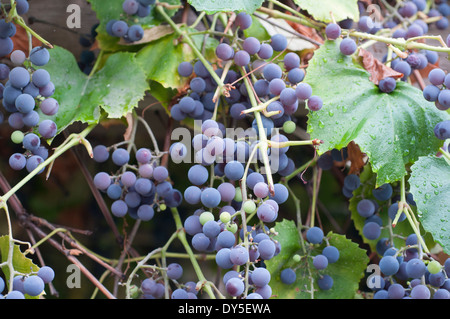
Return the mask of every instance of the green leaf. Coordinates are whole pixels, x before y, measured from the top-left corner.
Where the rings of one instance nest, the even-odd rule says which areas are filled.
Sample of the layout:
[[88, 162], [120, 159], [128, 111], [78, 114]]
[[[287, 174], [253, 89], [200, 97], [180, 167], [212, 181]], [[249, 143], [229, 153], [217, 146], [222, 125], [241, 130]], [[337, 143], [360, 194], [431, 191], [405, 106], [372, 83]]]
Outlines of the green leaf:
[[215, 0], [210, 1], [198, 0], [188, 0], [189, 4], [190, 4], [198, 11], [204, 11], [208, 14], [212, 14], [218, 12], [244, 11], [250, 14], [259, 8], [260, 8], [264, 1], [265, 0], [248, 0], [244, 1], [240, 0], [223, 0], [219, 1]]
[[411, 168], [411, 176], [409, 179], [410, 189], [418, 208], [418, 214], [419, 220], [424, 229], [432, 234], [434, 239], [439, 243], [447, 254], [450, 254], [450, 208], [449, 204], [450, 194], [450, 163], [444, 158], [439, 158], [432, 155], [427, 157], [421, 157]]
[[[388, 213], [388, 209], [392, 201], [379, 201], [374, 197], [372, 192], [376, 187], [376, 175], [372, 171], [370, 165], [366, 165], [360, 176], [361, 186], [353, 192], [353, 196], [349, 202], [349, 208], [354, 225], [361, 236], [364, 243], [368, 244], [373, 252], [375, 252], [377, 243], [381, 238], [390, 238], [391, 232], [395, 235], [393, 239], [394, 246], [398, 248], [406, 246], [404, 238], [413, 233], [413, 231], [407, 219], [397, 223], [396, 227], [388, 227], [391, 222]], [[379, 208], [376, 214], [383, 220], [383, 227], [379, 238], [374, 240], [370, 240], [363, 236], [362, 230], [365, 224], [366, 218], [362, 217], [357, 211], [357, 204], [363, 199], [371, 199], [377, 203]], [[431, 236], [423, 236], [427, 245], [433, 243]], [[395, 184], [393, 187], [394, 191], [393, 196], [394, 197], [399, 195], [398, 187]], [[416, 207], [412, 206], [411, 207], [414, 211]]]
[[[281, 243], [281, 250], [279, 254], [270, 260], [265, 261], [266, 266], [271, 274], [271, 280], [270, 285], [272, 289], [272, 294], [275, 298], [286, 299], [311, 299], [310, 292], [305, 291], [305, 287], [311, 288], [311, 280], [313, 278], [314, 298], [319, 299], [353, 299], [358, 289], [360, 280], [363, 276], [369, 260], [364, 250], [343, 235], [335, 234], [331, 232], [326, 235], [330, 245], [334, 246], [339, 249], [340, 255], [339, 260], [335, 263], [329, 264], [326, 269], [319, 271], [312, 266], [312, 256], [320, 254], [326, 244], [317, 245], [313, 245], [311, 251], [309, 244], [305, 242], [306, 248], [311, 254], [307, 257], [303, 257], [299, 262], [295, 262], [292, 257], [296, 254], [306, 256], [303, 252], [303, 250], [298, 231], [293, 221], [284, 220], [276, 224], [275, 229], [279, 235], [273, 237]], [[295, 283], [288, 285], [281, 282], [280, 277], [280, 271], [286, 268], [296, 269], [297, 279]], [[317, 285], [318, 276], [326, 274], [333, 278], [334, 283], [332, 289], [325, 291], [320, 289]]]
[[321, 0], [319, 6], [317, 0], [293, 0], [301, 9], [306, 10], [310, 14], [317, 20], [327, 22], [331, 22], [333, 16], [336, 21], [340, 21], [349, 18], [358, 21], [359, 19], [359, 11], [358, 7], [357, 0]]
[[[177, 70], [178, 66], [181, 62], [194, 60], [196, 58], [191, 48], [188, 44], [179, 41], [179, 35], [174, 32], [148, 44], [137, 53], [136, 59], [147, 74], [147, 79], [155, 81], [161, 84], [164, 88], [182, 89], [186, 84], [188, 79], [180, 76]], [[208, 37], [205, 44], [205, 56], [209, 61], [213, 62], [215, 58], [215, 49], [218, 44], [218, 40]], [[203, 44], [204, 35], [193, 35], [191, 37], [196, 47], [201, 50]]]
[[[125, 14], [122, 8], [123, 0], [109, 0], [107, 5], [105, 5], [105, 1], [101, 0], [88, 0], [92, 8], [96, 13], [97, 18], [100, 22], [98, 27], [96, 28], [98, 45], [103, 50], [107, 51], [130, 50], [137, 50], [143, 45], [136, 45], [136, 49], [134, 49], [128, 45], [119, 44], [120, 38], [109, 36], [106, 31], [106, 26], [109, 21], [113, 19], [126, 21], [129, 25], [136, 24], [141, 24], [144, 30], [160, 24], [165, 21], [157, 12], [154, 5], [151, 6], [150, 14], [146, 17], [141, 18], [137, 16], [129, 16]], [[164, 2], [173, 5], [180, 5], [180, 0], [166, 0], [158, 2]], [[173, 16], [177, 10], [172, 9], [170, 10], [166, 10], [169, 16]]]
[[102, 112], [106, 112], [107, 118], [121, 118], [137, 106], [139, 101], [144, 97], [145, 91], [149, 89], [149, 85], [146, 79], [145, 73], [138, 64], [133, 53], [121, 52], [110, 55], [102, 68], [90, 77], [81, 72], [72, 53], [60, 47], [56, 47], [50, 51], [51, 57], [49, 63], [44, 67], [50, 74], [55, 87], [55, 93], [52, 97], [58, 101], [60, 106], [57, 114], [51, 117], [47, 117], [41, 114], [41, 118], [50, 118], [54, 120], [58, 127], [58, 132], [60, 132], [75, 121], [91, 124], [98, 123]]
[[[39, 269], [39, 267], [33, 263], [33, 261], [24, 255], [24, 254], [20, 249], [19, 245], [14, 244], [13, 247], [12, 263], [14, 270], [20, 273], [24, 274], [28, 274], [32, 272], [36, 273]], [[7, 262], [10, 247], [9, 236], [5, 235], [0, 237], [0, 252], [2, 263]], [[6, 279], [5, 282], [9, 284], [10, 268], [6, 265], [2, 266], [2, 270]], [[26, 296], [27, 299], [36, 299], [40, 297], [38, 296], [34, 297], [27, 295]]]
[[448, 114], [437, 109], [434, 104], [425, 100], [420, 90], [406, 83], [397, 81], [397, 88], [390, 94], [382, 93], [374, 83], [369, 80], [369, 73], [353, 61], [352, 57], [341, 54], [339, 48], [339, 41], [327, 41], [314, 54], [313, 58], [309, 63], [308, 71], [304, 81], [310, 84], [313, 90], [313, 95], [317, 95], [323, 99], [323, 106], [321, 110], [308, 113], [308, 131], [312, 137], [325, 141], [320, 147], [319, 154], [334, 148], [341, 149], [353, 140], [369, 158], [373, 171], [377, 173], [377, 185], [399, 180], [406, 175], [405, 164], [412, 163], [421, 156], [425, 156], [436, 152], [443, 143], [434, 137], [433, 129], [437, 123], [449, 118]]

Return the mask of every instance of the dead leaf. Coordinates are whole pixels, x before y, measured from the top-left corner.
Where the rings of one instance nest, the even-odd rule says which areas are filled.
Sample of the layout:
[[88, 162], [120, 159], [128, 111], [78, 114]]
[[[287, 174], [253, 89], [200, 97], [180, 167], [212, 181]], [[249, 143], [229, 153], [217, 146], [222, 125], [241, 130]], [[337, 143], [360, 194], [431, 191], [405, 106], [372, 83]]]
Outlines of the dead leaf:
[[347, 149], [348, 159], [351, 163], [349, 174], [358, 174], [365, 165], [365, 154], [361, 151], [359, 147], [356, 143], [352, 141], [348, 144]]
[[135, 45], [148, 43], [159, 39], [165, 36], [174, 32], [173, 28], [171, 26], [167, 25], [158, 25], [144, 30], [144, 35], [142, 39], [138, 41], [134, 42], [129, 42], [122, 38], [120, 40], [117, 44], [124, 45]]
[[131, 113], [127, 113], [126, 117], [127, 123], [128, 124], [126, 130], [124, 134], [124, 140], [126, 141], [130, 140], [132, 131], [133, 131], [133, 117]]
[[[29, 53], [29, 44], [28, 35], [25, 29], [19, 25], [15, 24], [16, 28], [16, 33], [12, 38], [12, 40], [14, 44], [14, 50], [20, 50], [24, 52], [28, 57]], [[41, 46], [42, 44], [39, 40], [34, 37], [32, 37], [32, 47]]]
[[314, 28], [309, 27], [292, 21], [287, 21], [287, 22], [294, 30], [300, 34], [301, 34], [322, 44], [325, 43], [323, 39]]
[[368, 51], [361, 48], [358, 55], [364, 68], [370, 73], [370, 81], [378, 85], [381, 80], [388, 77], [399, 78], [403, 77], [402, 73], [398, 72], [387, 66], [377, 59]]

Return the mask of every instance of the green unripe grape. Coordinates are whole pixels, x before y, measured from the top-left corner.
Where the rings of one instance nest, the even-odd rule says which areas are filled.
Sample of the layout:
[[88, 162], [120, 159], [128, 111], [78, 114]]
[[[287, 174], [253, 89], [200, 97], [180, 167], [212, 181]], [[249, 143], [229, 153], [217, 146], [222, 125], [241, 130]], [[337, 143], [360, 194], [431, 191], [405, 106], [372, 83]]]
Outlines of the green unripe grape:
[[432, 274], [436, 274], [440, 272], [442, 268], [441, 264], [438, 261], [434, 260], [430, 262], [429, 262], [427, 266], [428, 271]]
[[293, 260], [296, 262], [300, 262], [301, 258], [301, 256], [297, 254], [293, 255]]
[[23, 142], [24, 134], [22, 131], [16, 130], [11, 135], [11, 139], [13, 143], [17, 144], [21, 144]]
[[229, 223], [226, 225], [226, 229], [234, 234], [235, 233], [237, 232], [238, 226], [236, 223]]
[[285, 121], [283, 125], [283, 129], [285, 133], [290, 134], [294, 132], [296, 128], [296, 124], [292, 121]]
[[256, 210], [256, 206], [255, 202], [251, 200], [247, 200], [243, 205], [243, 208], [246, 213], [251, 213], [255, 211]]
[[219, 217], [221, 222], [225, 224], [229, 222], [231, 219], [231, 214], [228, 212], [222, 212]]
[[210, 212], [204, 212], [199, 216], [199, 220], [202, 225], [203, 225], [207, 222], [211, 220], [214, 220], [214, 215]]
[[242, 202], [243, 198], [242, 200], [242, 194], [241, 189], [240, 187], [236, 187], [236, 190], [234, 200], [238, 202]]
[[161, 211], [162, 211], [166, 210], [167, 206], [164, 204], [160, 204], [159, 207]]
[[132, 299], [137, 299], [139, 296], [140, 290], [136, 285], [132, 285], [130, 288], [130, 295]]

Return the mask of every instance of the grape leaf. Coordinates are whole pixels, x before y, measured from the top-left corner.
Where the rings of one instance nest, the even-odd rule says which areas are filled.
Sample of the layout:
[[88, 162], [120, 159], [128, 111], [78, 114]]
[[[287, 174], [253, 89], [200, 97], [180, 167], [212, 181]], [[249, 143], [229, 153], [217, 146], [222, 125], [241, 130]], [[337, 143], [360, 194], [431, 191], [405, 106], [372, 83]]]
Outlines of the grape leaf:
[[[97, 18], [100, 22], [96, 30], [97, 34], [96, 38], [99, 46], [102, 50], [108, 51], [129, 50], [127, 51], [137, 50], [142, 47], [142, 43], [137, 44], [134, 46], [127, 45], [120, 43], [120, 38], [108, 35], [106, 31], [106, 26], [109, 21], [113, 19], [126, 21], [129, 25], [134, 24], [139, 24], [143, 27], [145, 32], [149, 28], [159, 25], [165, 21], [155, 9], [154, 5], [151, 6], [150, 15], [141, 18], [135, 15], [133, 16], [129, 16], [125, 14], [122, 8], [123, 0], [109, 0], [106, 6], [104, 0], [88, 0], [92, 8], [96, 13]], [[180, 5], [180, 0], [166, 0], [158, 2], [164, 2], [173, 5]], [[171, 9], [166, 11], [169, 16], [173, 16], [177, 10]], [[134, 50], [133, 47], [137, 47]]]
[[74, 56], [68, 51], [60, 47], [56, 47], [50, 50], [51, 57], [49, 62], [44, 68], [50, 73], [52, 81], [55, 85], [55, 93], [52, 97], [58, 101], [60, 106], [56, 115], [50, 117], [40, 114], [42, 119], [49, 118], [55, 121], [60, 132], [75, 121], [91, 124], [97, 123], [100, 119], [102, 112], [106, 112], [107, 118], [120, 118], [132, 110], [144, 96], [145, 92], [149, 87], [145, 73], [136, 61], [134, 53], [122, 52], [115, 53], [108, 56], [102, 68], [90, 77], [80, 71]]
[[[19, 245], [13, 244], [13, 250], [12, 263], [15, 271], [25, 274], [28, 274], [32, 272], [37, 272], [40, 268], [34, 264], [32, 260], [24, 255], [24, 254], [21, 250]], [[10, 247], [9, 242], [9, 236], [5, 235], [0, 237], [0, 252], [2, 263], [4, 263], [7, 261]], [[5, 282], [9, 284], [10, 268], [5, 264], [2, 268], [2, 270], [6, 279]], [[27, 295], [26, 296], [27, 299], [38, 299], [39, 296], [34, 297]]]
[[397, 82], [397, 88], [390, 94], [382, 93], [375, 84], [369, 80], [370, 74], [359, 65], [354, 62], [352, 57], [341, 54], [339, 48], [339, 41], [327, 41], [315, 53], [309, 64], [308, 71], [304, 81], [310, 84], [313, 90], [313, 95], [319, 95], [323, 100], [323, 106], [321, 110], [308, 113], [308, 132], [312, 138], [317, 138], [325, 142], [319, 147], [319, 155], [334, 148], [341, 149], [353, 140], [368, 157], [373, 169], [377, 174], [377, 186], [382, 184], [399, 180], [406, 174], [405, 164], [412, 163], [420, 157], [435, 153], [443, 143], [434, 137], [433, 128], [440, 121], [450, 118], [447, 113], [437, 110], [434, 104], [425, 100], [420, 90], [404, 82]]
[[260, 8], [264, 0], [248, 0], [244, 1], [238, 0], [212, 0], [208, 1], [200, 0], [188, 0], [189, 4], [190, 4], [198, 11], [204, 11], [208, 14], [212, 14], [218, 12], [243, 11], [244, 11], [250, 14], [259, 8]]
[[[404, 247], [405, 243], [404, 237], [405, 238], [414, 232], [407, 219], [397, 223], [395, 227], [388, 228], [389, 223], [392, 223], [388, 215], [388, 211], [391, 201], [380, 201], [374, 198], [372, 191], [376, 188], [376, 175], [372, 171], [370, 165], [366, 165], [360, 176], [361, 186], [353, 192], [353, 196], [349, 202], [349, 208], [354, 225], [361, 236], [363, 241], [368, 244], [373, 252], [375, 252], [377, 243], [381, 238], [390, 238], [390, 232], [395, 235], [393, 239], [394, 246], [398, 248]], [[379, 238], [374, 240], [370, 240], [363, 236], [362, 230], [365, 224], [366, 218], [362, 217], [357, 211], [357, 204], [363, 199], [370, 199], [375, 201], [378, 205], [378, 209], [376, 213], [383, 220], [383, 227]], [[424, 238], [427, 245], [433, 243], [433, 238], [427, 234]], [[394, 184], [393, 189], [394, 188], [393, 197], [399, 195], [398, 187]], [[416, 210], [415, 206], [411, 206], [412, 210]]]
[[293, 0], [301, 9], [305, 10], [310, 14], [317, 20], [328, 22], [333, 21], [333, 16], [336, 21], [340, 21], [349, 18], [358, 21], [359, 19], [359, 10], [357, 0], [321, 0], [319, 6], [316, 0]]
[[434, 239], [439, 243], [447, 254], [450, 254], [450, 237], [449, 233], [450, 225], [450, 208], [449, 204], [450, 192], [450, 163], [444, 158], [440, 158], [433, 156], [421, 157], [415, 164], [411, 166], [411, 175], [409, 179], [410, 189], [418, 208], [418, 214], [419, 220], [424, 229], [432, 234]]
[[[266, 266], [271, 274], [271, 282], [269, 283], [272, 289], [273, 298], [286, 299], [311, 299], [311, 294], [304, 290], [307, 286], [309, 291], [311, 285], [311, 279], [309, 275], [311, 272], [314, 283], [314, 298], [319, 299], [352, 299], [355, 295], [362, 277], [369, 261], [365, 251], [343, 235], [336, 234], [331, 232], [326, 235], [330, 244], [338, 248], [340, 255], [339, 259], [336, 263], [329, 264], [327, 268], [319, 272], [312, 265], [312, 257], [302, 258], [300, 262], [295, 262], [292, 258], [294, 254], [298, 254], [303, 255], [303, 249], [300, 240], [300, 236], [294, 222], [292, 221], [285, 220], [276, 223], [275, 229], [279, 235], [273, 237], [281, 243], [281, 250], [278, 255], [269, 260], [265, 261]], [[289, 267], [296, 267], [297, 281], [289, 286], [281, 282], [280, 277], [280, 271]], [[332, 277], [334, 282], [333, 286], [329, 291], [321, 290], [317, 285], [317, 280], [320, 274], [326, 274]], [[312, 255], [314, 256], [321, 253], [326, 244], [324, 243], [313, 248]]]

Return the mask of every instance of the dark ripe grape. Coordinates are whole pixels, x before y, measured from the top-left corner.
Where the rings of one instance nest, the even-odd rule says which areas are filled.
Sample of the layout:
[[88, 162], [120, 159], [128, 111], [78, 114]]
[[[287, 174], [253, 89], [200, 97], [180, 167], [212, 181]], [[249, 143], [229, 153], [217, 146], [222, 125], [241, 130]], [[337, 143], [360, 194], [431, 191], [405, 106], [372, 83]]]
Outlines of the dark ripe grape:
[[250, 57], [249, 53], [243, 50], [242, 50], [235, 52], [234, 60], [235, 64], [242, 67], [248, 65], [250, 62]]
[[186, 62], [182, 62], [179, 64], [177, 69], [180, 76], [184, 77], [188, 77], [192, 74], [193, 70], [193, 68], [192, 63], [184, 61]]
[[401, 14], [404, 18], [405, 17], [409, 18], [416, 14], [418, 10], [416, 4], [412, 1], [408, 1], [404, 3], [403, 8], [402, 6], [399, 10], [400, 16]]
[[423, 32], [423, 34], [426, 34], [429, 30], [428, 25], [425, 21], [421, 20], [416, 20], [412, 23], [419, 25], [422, 28]]
[[396, 274], [399, 269], [399, 264], [398, 259], [392, 256], [383, 256], [379, 262], [380, 270], [385, 276], [390, 276]]
[[304, 80], [305, 74], [304, 70], [299, 68], [292, 68], [288, 73], [288, 79], [290, 83], [295, 84], [299, 83], [300, 82]]
[[203, 166], [199, 164], [196, 164], [189, 169], [188, 174], [188, 178], [190, 182], [194, 185], [201, 185], [205, 183], [208, 179], [209, 175], [208, 170]]
[[438, 100], [441, 105], [447, 108], [449, 108], [450, 106], [450, 89], [443, 89], [445, 90], [441, 90], [438, 96]]
[[125, 201], [119, 199], [119, 200], [114, 201], [111, 206], [111, 213], [115, 216], [121, 218], [119, 217], [123, 217], [127, 214], [128, 210], [128, 206]]
[[25, 125], [23, 121], [23, 114], [19, 112], [14, 112], [16, 113], [12, 113], [8, 118], [8, 125], [14, 129], [18, 129], [16, 130], [23, 128], [24, 124]]
[[417, 9], [420, 11], [424, 11], [426, 8], [426, 0], [412, 0], [413, 3], [416, 4]]
[[43, 138], [48, 139], [52, 138], [56, 135], [57, 131], [57, 127], [56, 123], [51, 120], [47, 119], [41, 122], [38, 129], [39, 133]]
[[121, 148], [117, 148], [119, 149], [114, 150], [112, 154], [112, 160], [116, 165], [121, 166], [125, 165], [130, 160], [130, 156], [129, 152], [125, 149]]
[[338, 24], [334, 23], [329, 23], [331, 24], [328, 24], [325, 30], [327, 38], [330, 40], [334, 40], [340, 37], [341, 33], [341, 28]]
[[394, 67], [392, 68], [396, 71], [401, 73], [406, 77], [408, 77], [411, 73], [411, 66], [405, 61], [398, 61], [400, 62], [396, 63]]
[[0, 81], [2, 81], [8, 78], [9, 77], [10, 69], [6, 64], [0, 63]]
[[242, 45], [243, 45], [243, 49], [251, 55], [253, 55], [259, 52], [261, 45], [260, 41], [257, 38], [253, 37], [249, 37], [245, 39]]
[[422, 260], [417, 258], [413, 258], [407, 262], [406, 268], [406, 272], [407, 272], [409, 278], [420, 278], [424, 275], [426, 271], [426, 267], [423, 261]]
[[30, 112], [34, 109], [35, 105], [35, 101], [33, 97], [31, 95], [27, 94], [22, 94], [17, 97], [15, 101], [15, 105], [18, 111], [25, 114]]
[[129, 15], [133, 15], [137, 13], [138, 9], [138, 2], [135, 0], [125, 0], [122, 5], [122, 7], [123, 11]]
[[177, 103], [178, 104], [174, 104], [170, 110], [172, 118], [177, 121], [181, 121], [185, 119], [187, 115], [186, 113], [182, 111], [179, 104]]
[[279, 52], [285, 50], [287, 47], [287, 38], [282, 34], [276, 34], [272, 36], [271, 39], [270, 45], [271, 45], [274, 51], [278, 51]]
[[285, 83], [282, 79], [278, 78], [273, 78], [269, 83], [269, 87], [268, 87], [270, 95], [271, 94], [276, 95], [280, 95], [282, 91], [286, 88], [286, 84]]
[[133, 42], [139, 41], [143, 38], [144, 34], [144, 31], [141, 25], [136, 25], [138, 24], [130, 26], [127, 32], [128, 39]]
[[284, 105], [290, 105], [294, 104], [297, 100], [297, 97], [294, 89], [288, 87], [284, 89], [283, 89], [281, 93], [280, 94], [280, 102]]
[[14, 24], [11, 22], [6, 22], [6, 20], [5, 19], [1, 19], [0, 22], [0, 38], [8, 38], [13, 37], [16, 32], [16, 28]]
[[290, 268], [285, 268], [287, 269], [283, 269], [280, 273], [280, 280], [285, 284], [289, 284], [287, 285], [294, 283], [296, 280], [296, 275], [295, 271]]
[[98, 172], [94, 177], [93, 181], [95, 186], [99, 189], [102, 190], [106, 190], [111, 184], [111, 178], [107, 173], [103, 172]]
[[360, 186], [361, 182], [359, 176], [354, 174], [348, 174], [344, 179], [344, 186], [348, 189], [352, 191], [357, 189]]
[[406, 31], [405, 36], [403, 36], [407, 39], [415, 37], [422, 36], [424, 32], [423, 33], [423, 29], [420, 25], [416, 24], [411, 24]]
[[278, 114], [272, 115], [271, 118], [276, 119], [281, 118], [283, 115], [285, 111], [282, 104], [280, 102], [276, 101], [275, 101], [269, 104], [266, 109], [268, 113], [269, 112], [273, 112], [277, 111], [280, 113]]
[[321, 255], [318, 255], [314, 257], [313, 261], [313, 265], [316, 269], [320, 270], [325, 269], [328, 265], [328, 260], [325, 256]]
[[328, 260], [329, 263], [333, 263], [337, 262], [340, 256], [339, 250], [334, 246], [327, 246], [323, 249], [322, 253]]
[[146, 17], [150, 14], [151, 10], [151, 7], [149, 5], [145, 5], [140, 2], [142, 1], [140, 1], [138, 6], [138, 10], [136, 14], [137, 16], [142, 18]]
[[372, 190], [372, 193], [377, 200], [382, 201], [388, 200], [392, 195], [393, 190], [391, 185], [388, 183], [386, 183], [377, 188]]
[[345, 55], [351, 55], [356, 51], [357, 47], [356, 43], [353, 39], [349, 38], [345, 38], [341, 41], [340, 46], [340, 52]]
[[231, 60], [234, 56], [234, 50], [229, 44], [225, 43], [220, 43], [216, 48], [215, 52], [218, 58], [226, 61]]
[[445, 72], [441, 69], [440, 68], [436, 68], [432, 70], [431, 70], [428, 75], [428, 78], [431, 84], [438, 86], [443, 84], [446, 76]]
[[435, 135], [438, 139], [445, 140], [449, 138], [450, 138], [450, 120], [445, 120], [447, 121], [440, 122], [435, 126], [434, 131]]
[[40, 146], [40, 137], [33, 133], [29, 133], [25, 135], [23, 139], [23, 147], [28, 150], [32, 151], [36, 149]]
[[194, 111], [195, 107], [195, 100], [188, 96], [184, 96], [178, 103], [180, 108], [182, 112], [187, 113]]
[[117, 184], [112, 184], [107, 188], [106, 192], [108, 197], [114, 200], [116, 200], [120, 198], [122, 193], [122, 187], [121, 187]]
[[374, 24], [372, 19], [368, 16], [362, 16], [358, 22], [358, 28], [363, 32], [368, 32], [373, 28]]
[[297, 53], [292, 52], [290, 52], [286, 54], [283, 61], [285, 67], [288, 71], [292, 69], [297, 68], [300, 66], [300, 58]]
[[115, 22], [114, 22], [111, 28], [112, 34], [116, 37], [122, 37], [126, 35], [128, 31], [128, 26], [126, 22], [122, 21], [117, 21]]
[[296, 95], [298, 99], [302, 100], [306, 100], [310, 98], [312, 93], [312, 89], [310, 85], [306, 83], [302, 83], [298, 84], [295, 90]]
[[[46, 86], [39, 88], [37, 88], [40, 95], [44, 97], [49, 97], [53, 95], [55, 91], [55, 87], [54, 83], [50, 81]], [[28, 89], [28, 86], [27, 87]]]
[[149, 163], [152, 158], [152, 155], [150, 150], [146, 148], [141, 148], [137, 150], [135, 155], [136, 159], [140, 164], [144, 164]]
[[23, 287], [25, 293], [31, 296], [36, 296], [40, 295], [43, 291], [45, 287], [45, 284], [43, 280], [39, 276], [33, 275], [32, 276], [26, 277]]
[[415, 69], [419, 69], [421, 62], [419, 54], [411, 54], [407, 57], [406, 61], [411, 67], [411, 68]]
[[321, 98], [317, 96], [312, 96], [308, 99], [307, 104], [308, 108], [312, 111], [317, 111], [321, 109], [323, 105], [323, 102]]
[[225, 286], [226, 290], [228, 294], [234, 297], [236, 297], [240, 295], [244, 292], [245, 286], [241, 278], [232, 278], [228, 280]]
[[105, 162], [109, 157], [109, 152], [106, 146], [102, 145], [98, 145], [93, 148], [93, 160], [99, 163]]
[[[25, 94], [28, 94], [35, 98], [40, 94], [40, 88], [36, 87], [33, 83], [30, 82], [23, 90], [24, 95]], [[50, 85], [51, 82], [48, 82], [50, 83], [46, 85]]]
[[388, 289], [388, 298], [391, 299], [401, 299], [403, 298], [405, 294], [405, 290], [403, 286], [400, 284], [395, 283], [395, 284], [390, 285]]
[[236, 15], [235, 23], [239, 26], [239, 28], [243, 30], [247, 29], [251, 26], [252, 22], [252, 17], [248, 14], [245, 12], [241, 12]]
[[37, 69], [32, 75], [32, 82], [36, 87], [40, 88], [46, 86], [50, 81], [50, 74], [44, 69]]
[[313, 244], [319, 244], [322, 242], [324, 235], [323, 230], [318, 227], [312, 227], [308, 229], [306, 233], [306, 238], [308, 241], [309, 242]]
[[3, 57], [8, 55], [13, 51], [14, 45], [13, 40], [12, 42], [11, 38], [7, 37], [8, 38], [0, 38], [0, 57]]
[[381, 80], [380, 79], [379, 86], [380, 90], [385, 93], [391, 93], [396, 87], [396, 81], [395, 79], [391, 77], [388, 77]]
[[28, 71], [25, 68], [21, 67], [14, 67], [10, 72], [9, 76], [9, 80], [12, 86], [17, 89], [21, 89], [27, 86], [30, 81], [30, 75]]
[[19, 153], [15, 153], [11, 155], [9, 159], [9, 166], [14, 170], [22, 170], [26, 165], [26, 159], [24, 155]]
[[[31, 157], [27, 158], [26, 169], [29, 172], [31, 172], [37, 168], [40, 164], [44, 162], [44, 159], [38, 155], [32, 155]], [[39, 170], [38, 174], [42, 173], [44, 171], [44, 167], [40, 170]]]
[[317, 283], [320, 289], [323, 290], [328, 290], [332, 288], [334, 283], [332, 277], [328, 275], [324, 274], [326, 275], [322, 275], [317, 281]]
[[251, 280], [253, 284], [257, 287], [262, 287], [268, 284], [269, 284], [271, 277], [270, 273], [267, 269], [262, 267], [258, 267], [251, 272]]
[[376, 207], [375, 206], [373, 202], [369, 199], [363, 199], [357, 203], [357, 212], [358, 212], [360, 216], [367, 218], [373, 215], [375, 212]]
[[362, 231], [364, 236], [368, 239], [370, 240], [374, 240], [378, 239], [381, 234], [381, 229], [379, 225], [375, 222], [369, 222], [365, 224]]
[[261, 44], [260, 49], [257, 53], [260, 58], [263, 59], [269, 59], [271, 58], [273, 54], [273, 50], [272, 46], [266, 43], [262, 43], [264, 44]]
[[256, 93], [259, 97], [263, 97], [269, 94], [269, 83], [267, 80], [263, 79], [258, 79], [254, 84], [254, 88]]
[[263, 72], [264, 78], [269, 82], [276, 78], [281, 78], [282, 76], [282, 71], [280, 67], [276, 64], [272, 63], [269, 63], [264, 67]]

